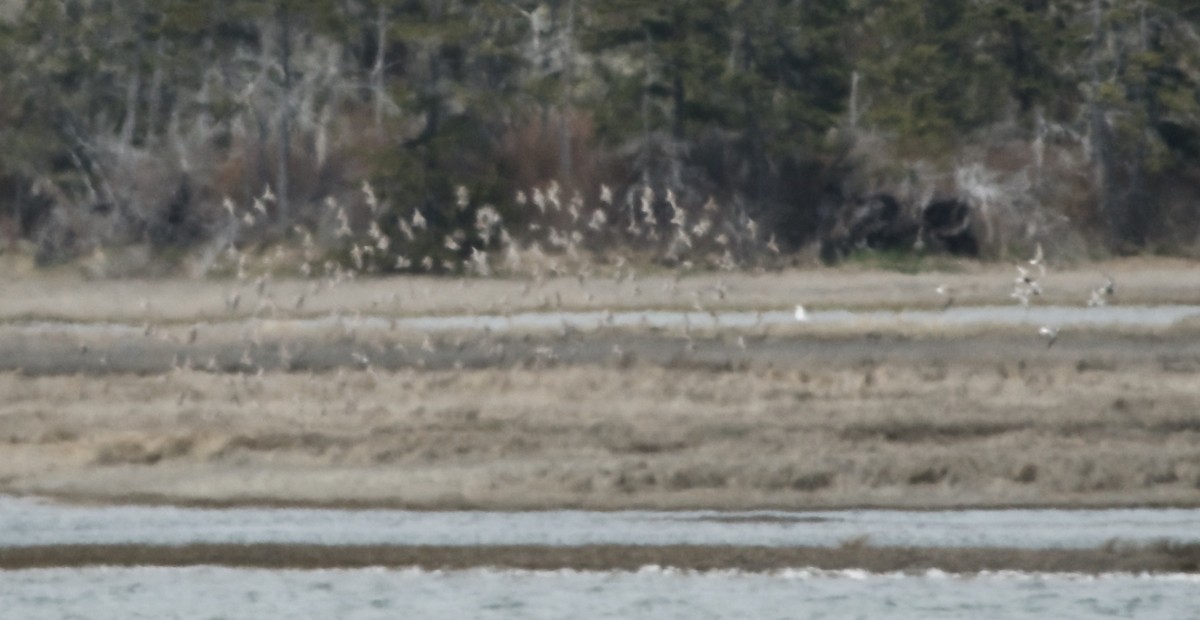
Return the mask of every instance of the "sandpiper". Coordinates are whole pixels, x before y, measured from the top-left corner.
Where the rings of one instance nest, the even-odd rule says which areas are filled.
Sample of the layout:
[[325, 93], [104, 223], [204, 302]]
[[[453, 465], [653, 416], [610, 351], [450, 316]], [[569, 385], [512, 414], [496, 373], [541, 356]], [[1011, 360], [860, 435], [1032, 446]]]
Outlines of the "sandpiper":
[[935, 292], [945, 298], [942, 308], [943, 311], [949, 308], [955, 302], [954, 294], [954, 290], [945, 284], [940, 284], [935, 288]]
[[1107, 298], [1115, 294], [1115, 284], [1113, 280], [1110, 276], [1105, 275], [1105, 284], [1091, 291], [1090, 297], [1087, 303], [1087, 307], [1097, 307], [1107, 305]]
[[1044, 260], [1044, 254], [1042, 246], [1039, 242], [1036, 246], [1034, 257], [1027, 262], [1032, 266], [1038, 268], [1041, 276], [1045, 276], [1046, 270]]
[[1039, 334], [1043, 337], [1047, 338], [1047, 348], [1053, 347], [1059, 335], [1060, 329], [1059, 327], [1042, 326], [1039, 329]]
[[1031, 290], [1017, 285], [1010, 294], [1011, 297], [1017, 300], [1022, 307], [1028, 308], [1030, 303]]
[[1019, 286], [1023, 285], [1027, 287], [1032, 295], [1041, 295], [1042, 289], [1036, 278], [1027, 271], [1024, 267], [1017, 265], [1018, 277], [1014, 279], [1014, 283]]

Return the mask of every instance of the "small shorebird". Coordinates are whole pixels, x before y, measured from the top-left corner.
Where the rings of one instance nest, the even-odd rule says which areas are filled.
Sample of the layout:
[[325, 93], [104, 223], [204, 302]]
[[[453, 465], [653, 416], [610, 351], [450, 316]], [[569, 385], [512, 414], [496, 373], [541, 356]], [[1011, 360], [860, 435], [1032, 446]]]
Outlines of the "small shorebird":
[[809, 319], [805, 308], [801, 305], [795, 305], [794, 317], [797, 322], [807, 322]]
[[1098, 307], [1107, 305], [1107, 298], [1115, 294], [1115, 284], [1113, 280], [1110, 276], [1105, 275], [1105, 284], [1091, 291], [1090, 297], [1087, 303], [1087, 307]]
[[1040, 242], [1036, 245], [1035, 256], [1027, 262], [1032, 266], [1038, 268], [1041, 276], [1045, 276], [1046, 270], [1044, 260], [1044, 254], [1042, 246]]
[[1060, 330], [1060, 327], [1041, 326], [1039, 329], [1039, 334], [1043, 337], [1047, 338], [1047, 349], [1053, 346], [1058, 338]]
[[779, 247], [776, 241], [774, 233], [772, 233], [766, 244], [767, 249], [772, 253], [778, 256], [781, 252]]
[[1041, 295], [1042, 291], [1041, 287], [1036, 278], [1032, 275], [1025, 268], [1017, 265], [1018, 277], [1014, 279], [1014, 283], [1020, 286], [1025, 285], [1033, 295]]
[[944, 284], [941, 284], [935, 288], [935, 292], [939, 295], [943, 296], [945, 300], [941, 308], [943, 311], [948, 309], [955, 301], [953, 289]]
[[1017, 285], [1010, 294], [1011, 297], [1017, 300], [1020, 305], [1028, 309], [1030, 301], [1030, 297], [1032, 293], [1030, 289], [1024, 288], [1019, 285]]

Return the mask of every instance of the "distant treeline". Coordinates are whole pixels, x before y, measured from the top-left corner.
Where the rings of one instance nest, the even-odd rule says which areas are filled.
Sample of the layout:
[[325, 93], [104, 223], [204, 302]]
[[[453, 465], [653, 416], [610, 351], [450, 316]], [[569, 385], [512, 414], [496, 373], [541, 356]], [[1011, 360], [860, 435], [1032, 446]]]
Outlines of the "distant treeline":
[[[165, 258], [305, 243], [309, 255], [369, 256], [373, 270], [458, 271], [488, 251], [604, 254], [617, 246], [661, 260], [719, 265], [759, 263], [758, 254], [785, 257], [820, 243], [828, 261], [867, 248], [931, 249], [930, 226], [971, 232], [969, 241], [936, 247], [998, 257], [1046, 242], [1048, 252], [1087, 254], [1148, 251], [1194, 253], [1200, 240], [1200, 7], [1194, 0], [474, 0], [3, 0], [0, 11], [0, 229], [6, 247], [32, 242], [41, 263], [52, 263], [136, 243]], [[924, 209], [933, 203], [957, 219], [936, 223]]]

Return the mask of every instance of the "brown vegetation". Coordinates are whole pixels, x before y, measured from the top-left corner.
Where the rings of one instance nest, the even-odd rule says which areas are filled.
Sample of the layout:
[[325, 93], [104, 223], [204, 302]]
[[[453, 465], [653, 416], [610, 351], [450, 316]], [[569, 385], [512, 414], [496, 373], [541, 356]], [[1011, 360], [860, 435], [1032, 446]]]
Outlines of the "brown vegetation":
[[[805, 324], [692, 330], [642, 327], [423, 332], [330, 320], [329, 314], [378, 316], [650, 307], [787, 310], [798, 301], [820, 307], [935, 307], [934, 283], [948, 280], [965, 304], [1003, 301], [1012, 279], [1007, 271], [979, 267], [962, 273], [909, 275], [848, 270], [740, 275], [543, 281], [400, 279], [327, 283], [298, 310], [288, 300], [307, 291], [305, 283], [136, 282], [18, 281], [0, 302], [0, 393], [0, 491], [115, 501], [401, 506], [431, 508], [664, 508], [1189, 505], [1200, 504], [1199, 336], [1195, 322], [1160, 328], [1066, 329], [1050, 349], [1031, 327], [907, 325], [881, 319], [826, 327]], [[1181, 263], [1105, 265], [1120, 283], [1117, 302], [1195, 302], [1197, 273]], [[1074, 304], [1100, 277], [1089, 270], [1050, 272], [1044, 298]], [[85, 324], [39, 328], [14, 321], [58, 316]], [[327, 317], [324, 326], [299, 328], [289, 318]], [[244, 297], [238, 309], [226, 306], [231, 290]]]
[[216, 565], [277, 569], [298, 569], [418, 566], [430, 570], [456, 570], [483, 566], [535, 570], [635, 570], [650, 565], [696, 570], [735, 569], [749, 571], [768, 571], [799, 567], [833, 570], [855, 568], [879, 572], [921, 572], [932, 569], [955, 573], [1006, 570], [1095, 574], [1113, 572], [1179, 573], [1200, 571], [1200, 546], [1159, 544], [1144, 546], [1113, 544], [1097, 549], [915, 548], [847, 544], [834, 548], [804, 547], [774, 547], [606, 545], [563, 547], [503, 545], [479, 547], [437, 546], [346, 546], [271, 544], [196, 544], [177, 546], [128, 545], [77, 545], [0, 548], [0, 570], [69, 566], [169, 566]]
[[[801, 354], [721, 363], [739, 352], [731, 345], [709, 350], [712, 360], [619, 363], [617, 359], [580, 365], [534, 357], [512, 365], [472, 370], [345, 370], [312, 373], [221, 374], [184, 370], [156, 376], [0, 376], [7, 402], [0, 408], [0, 441], [7, 443], [0, 462], [3, 491], [122, 501], [401, 506], [427, 508], [812, 508], [858, 506], [928, 507], [1040, 505], [1195, 505], [1200, 498], [1199, 360], [1180, 368], [1138, 350], [1156, 348], [1155, 340], [1096, 338], [1107, 353], [1066, 349], [1049, 353], [1032, 337], [1017, 347], [984, 338], [995, 354], [979, 356], [948, 341], [929, 340], [891, 355], [875, 356], [857, 338], [827, 340], [818, 347], [790, 337], [781, 342]], [[611, 342], [596, 334], [571, 346], [606, 351]], [[682, 343], [646, 335], [643, 341], [682, 350]]]

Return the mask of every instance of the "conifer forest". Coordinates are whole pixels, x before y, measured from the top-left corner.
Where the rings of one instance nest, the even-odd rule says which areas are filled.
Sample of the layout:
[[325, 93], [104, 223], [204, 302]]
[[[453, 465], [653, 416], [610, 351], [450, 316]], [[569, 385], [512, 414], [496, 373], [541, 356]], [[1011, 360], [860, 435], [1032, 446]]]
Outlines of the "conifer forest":
[[866, 252], [941, 253], [991, 259], [1025, 255], [1037, 244], [1071, 261], [1141, 253], [1195, 256], [1200, 248], [1200, 4], [1188, 0], [503, 0], [3, 0], [0, 17], [0, 248], [27, 252], [42, 267], [138, 251], [150, 258], [109, 273], [221, 273], [232, 250], [278, 261], [277, 269], [316, 271], [332, 260], [365, 273], [487, 273], [630, 261], [706, 269], [782, 266], [808, 260], [835, 263]]

